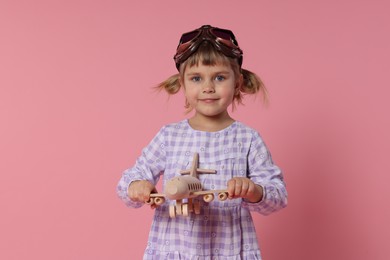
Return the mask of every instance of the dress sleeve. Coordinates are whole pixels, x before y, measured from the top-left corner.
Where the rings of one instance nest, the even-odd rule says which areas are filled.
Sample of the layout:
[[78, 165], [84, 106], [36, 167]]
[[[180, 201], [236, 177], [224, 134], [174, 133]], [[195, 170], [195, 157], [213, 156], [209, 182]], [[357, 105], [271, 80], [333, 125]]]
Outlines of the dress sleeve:
[[273, 163], [270, 153], [262, 139], [258, 133], [253, 133], [252, 140], [248, 155], [248, 176], [255, 184], [260, 185], [263, 189], [263, 197], [261, 201], [257, 203], [252, 203], [243, 201], [243, 206], [248, 208], [249, 210], [257, 212], [264, 215], [268, 215], [281, 209], [287, 206], [287, 193], [281, 169]]
[[162, 128], [147, 146], [142, 150], [142, 154], [136, 161], [134, 166], [124, 171], [121, 177], [117, 186], [117, 194], [119, 197], [127, 206], [136, 208], [141, 207], [143, 203], [133, 201], [129, 199], [128, 194], [128, 188], [130, 184], [134, 181], [139, 180], [147, 180], [156, 185], [159, 179], [165, 168], [166, 157], [165, 148], [164, 128]]

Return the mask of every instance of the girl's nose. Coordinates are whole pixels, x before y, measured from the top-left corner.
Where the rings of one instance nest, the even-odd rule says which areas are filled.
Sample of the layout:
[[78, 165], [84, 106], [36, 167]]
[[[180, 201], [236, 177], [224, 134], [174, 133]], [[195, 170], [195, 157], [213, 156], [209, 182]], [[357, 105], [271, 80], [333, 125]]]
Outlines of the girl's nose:
[[214, 84], [211, 82], [206, 82], [203, 89], [203, 93], [214, 93], [215, 91]]

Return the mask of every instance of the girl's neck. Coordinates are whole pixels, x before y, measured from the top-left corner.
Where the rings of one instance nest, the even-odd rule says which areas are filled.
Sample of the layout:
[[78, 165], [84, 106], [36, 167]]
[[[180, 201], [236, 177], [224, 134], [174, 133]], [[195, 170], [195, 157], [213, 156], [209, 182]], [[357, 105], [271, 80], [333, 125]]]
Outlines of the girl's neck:
[[223, 117], [205, 117], [195, 114], [193, 117], [188, 120], [189, 125], [194, 129], [196, 130], [210, 132], [215, 132], [220, 131], [226, 128], [236, 121], [228, 115]]

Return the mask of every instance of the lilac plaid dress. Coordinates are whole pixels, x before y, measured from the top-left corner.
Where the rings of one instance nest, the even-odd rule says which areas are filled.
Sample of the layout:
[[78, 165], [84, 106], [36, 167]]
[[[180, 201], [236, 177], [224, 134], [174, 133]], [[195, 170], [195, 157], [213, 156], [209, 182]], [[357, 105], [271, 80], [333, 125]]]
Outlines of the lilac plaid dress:
[[204, 189], [226, 189], [226, 184], [232, 177], [239, 176], [247, 177], [264, 188], [264, 197], [259, 203], [250, 203], [240, 199], [222, 201], [216, 200], [208, 203], [202, 202], [200, 215], [192, 213], [187, 217], [181, 216], [174, 218], [169, 218], [169, 205], [174, 202], [168, 200], [156, 209], [145, 252], [144, 259], [240, 259], [262, 259], [255, 230], [250, 211], [258, 212], [267, 215], [280, 209], [287, 205], [287, 194], [281, 171], [272, 161], [270, 154], [260, 136], [256, 131], [237, 121], [228, 127], [218, 132], [205, 132], [192, 129], [188, 123], [188, 119], [180, 122], [163, 127], [144, 150], [133, 167], [124, 171], [117, 187], [117, 193], [127, 206], [136, 208], [144, 205], [130, 200], [127, 195], [127, 190], [130, 183], [136, 180], [148, 180], [155, 184], [163, 173], [163, 186], [166, 181], [179, 174], [180, 170], [189, 169], [195, 152], [199, 153], [199, 168], [217, 170], [216, 174], [198, 174]]

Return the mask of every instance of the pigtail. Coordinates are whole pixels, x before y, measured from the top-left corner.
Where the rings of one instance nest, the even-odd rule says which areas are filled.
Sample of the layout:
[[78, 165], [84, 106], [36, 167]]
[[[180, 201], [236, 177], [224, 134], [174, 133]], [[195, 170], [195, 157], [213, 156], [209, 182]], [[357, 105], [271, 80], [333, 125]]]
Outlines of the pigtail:
[[[175, 74], [170, 77], [156, 86], [155, 89], [158, 91], [165, 90], [169, 95], [173, 95], [179, 92], [179, 91], [181, 87], [180, 80], [180, 74]], [[191, 112], [192, 109], [191, 109], [189, 104], [187, 100], [185, 100], [185, 104], [184, 106], [186, 110], [186, 114], [190, 112]]]
[[179, 80], [179, 74], [175, 74], [170, 77], [156, 86], [156, 89], [159, 90], [164, 90], [169, 94], [175, 94], [178, 92], [179, 92], [181, 86]]
[[268, 92], [264, 84], [257, 74], [245, 69], [241, 69], [241, 72], [243, 76], [243, 82], [240, 88], [240, 92], [238, 96], [237, 94], [236, 100], [238, 104], [242, 104], [243, 95], [241, 94], [256, 94], [259, 92], [262, 97], [263, 101], [264, 104], [268, 104]]

